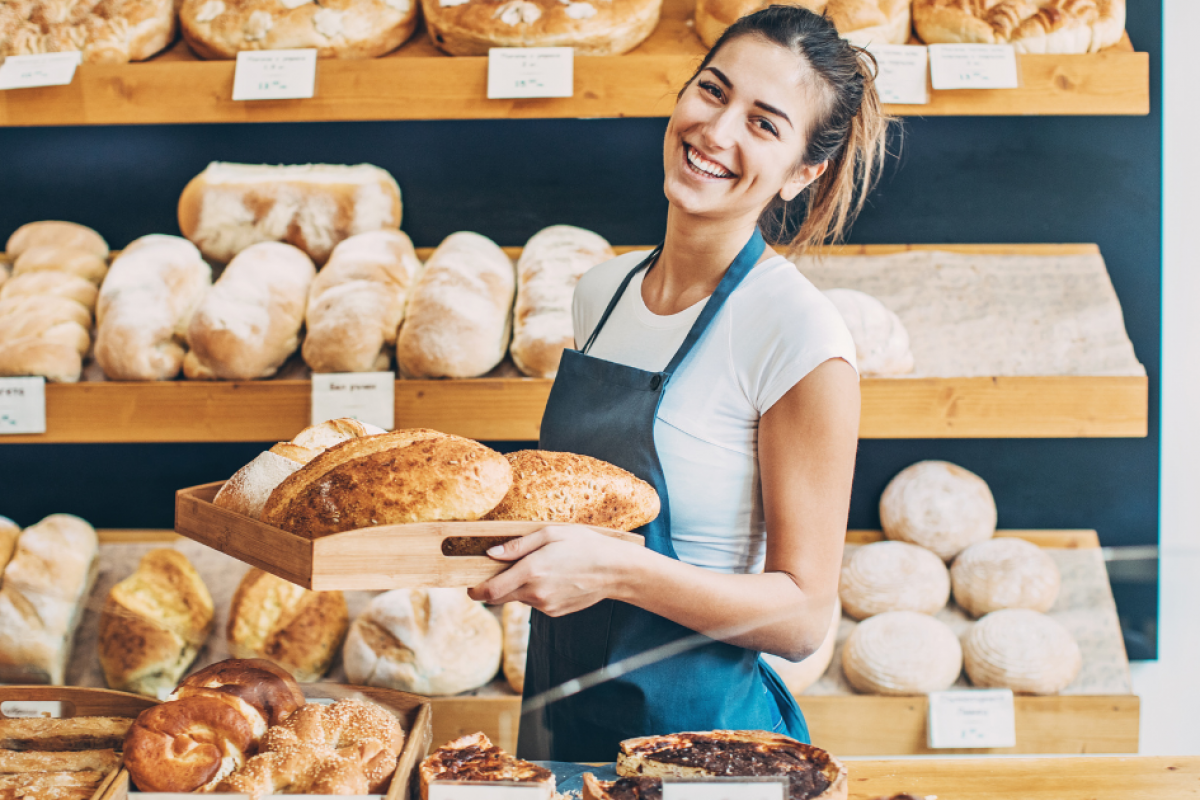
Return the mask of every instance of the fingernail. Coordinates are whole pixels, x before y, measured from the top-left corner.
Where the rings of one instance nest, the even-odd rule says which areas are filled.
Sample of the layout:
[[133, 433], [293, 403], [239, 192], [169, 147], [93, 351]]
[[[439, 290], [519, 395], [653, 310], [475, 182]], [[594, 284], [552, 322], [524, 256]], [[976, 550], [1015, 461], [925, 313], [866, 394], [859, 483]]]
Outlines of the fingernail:
[[487, 550], [487, 555], [494, 557], [501, 555], [504, 551], [504, 545], [497, 545]]

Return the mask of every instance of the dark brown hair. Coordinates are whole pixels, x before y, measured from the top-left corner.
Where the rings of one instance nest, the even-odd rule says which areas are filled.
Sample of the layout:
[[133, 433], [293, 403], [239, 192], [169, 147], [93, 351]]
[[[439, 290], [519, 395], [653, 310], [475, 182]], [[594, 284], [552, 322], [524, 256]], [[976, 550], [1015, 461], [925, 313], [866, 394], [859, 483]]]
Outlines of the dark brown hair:
[[765, 209], [758, 224], [766, 237], [777, 244], [786, 242], [792, 254], [841, 239], [865, 203], [867, 195], [877, 181], [887, 152], [888, 127], [892, 119], [884, 114], [873, 80], [878, 67], [870, 53], [843, 40], [830, 20], [800, 6], [774, 5], [742, 18], [725, 30], [706, 56], [684, 89], [696, 79], [725, 44], [739, 37], [754, 36], [787, 49], [803, 59], [812, 71], [812, 84], [823, 105], [811, 120], [800, 165], [829, 164], [825, 172], [789, 203], [777, 196]]

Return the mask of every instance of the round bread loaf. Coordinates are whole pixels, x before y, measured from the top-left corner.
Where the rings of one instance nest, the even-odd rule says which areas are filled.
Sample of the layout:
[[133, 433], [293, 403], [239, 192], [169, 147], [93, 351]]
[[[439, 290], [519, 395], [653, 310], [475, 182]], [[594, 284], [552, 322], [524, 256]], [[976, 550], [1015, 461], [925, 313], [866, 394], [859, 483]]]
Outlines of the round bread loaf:
[[860, 375], [867, 377], [887, 376], [905, 374], [913, 371], [914, 363], [908, 332], [898, 316], [877, 299], [865, 293], [845, 288], [828, 289], [823, 293], [833, 302], [849, 329], [855, 344], [857, 365]]
[[839, 596], [848, 616], [860, 620], [889, 611], [913, 611], [926, 614], [934, 614], [945, 606], [949, 598], [951, 586], [949, 572], [939, 557], [925, 548], [899, 541], [881, 541], [857, 548], [841, 569]]
[[390, 591], [376, 597], [353, 623], [343, 651], [343, 658], [347, 676], [352, 683], [379, 686], [426, 695], [451, 695], [477, 688], [491, 681], [501, 667], [502, 633], [500, 622], [482, 604], [470, 599], [465, 589], [405, 589]]
[[1013, 537], [1000, 537], [971, 545], [955, 558], [951, 570], [954, 597], [959, 606], [976, 618], [1000, 609], [1023, 608], [1046, 612], [1050, 610], [1058, 596], [1061, 580], [1057, 565], [1049, 554], [1033, 543]]
[[776, 670], [790, 692], [795, 695], [801, 694], [819, 680], [824, 674], [832, 661], [836, 648], [837, 633], [841, 619], [842, 603], [835, 600], [832, 618], [823, 640], [818, 649], [802, 661], [794, 662], [766, 653], [762, 656], [767, 665]]
[[971, 544], [991, 538], [996, 530], [997, 514], [994, 498], [988, 486], [982, 478], [963, 468], [945, 461], [922, 461], [909, 466], [896, 475], [883, 491], [879, 507], [883, 531], [887, 538], [916, 544], [933, 551], [945, 561], [949, 561]]
[[1049, 616], [1029, 609], [1003, 609], [988, 614], [973, 625], [963, 643], [964, 659], [968, 675], [975, 686], [1007, 688], [1019, 693], [1046, 695], [1058, 693], [1072, 682], [1078, 674], [1082, 664], [1081, 652], [1075, 640], [1065, 628]]
[[858, 624], [847, 639], [842, 652], [842, 666], [847, 679], [856, 690], [866, 693], [889, 695], [917, 695], [946, 689], [955, 683], [962, 669], [963, 653], [958, 639], [948, 626], [932, 616], [909, 611], [896, 611], [876, 615]]
[[[856, 46], [865, 47], [871, 44], [906, 44], [911, 32], [911, 0], [787, 0], [786, 5], [800, 6], [827, 17], [833, 22], [841, 36]], [[695, 30], [707, 47], [712, 47], [725, 29], [742, 17], [759, 11], [773, 4], [771, 0], [698, 0], [695, 15]]]

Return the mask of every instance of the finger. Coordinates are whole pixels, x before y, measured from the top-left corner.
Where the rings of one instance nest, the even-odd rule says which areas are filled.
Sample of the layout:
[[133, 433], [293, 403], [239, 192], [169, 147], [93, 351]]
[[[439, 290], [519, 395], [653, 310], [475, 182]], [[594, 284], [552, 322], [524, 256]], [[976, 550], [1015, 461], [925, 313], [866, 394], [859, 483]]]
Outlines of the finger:
[[519, 590], [528, 581], [528, 567], [522, 563], [517, 563], [475, 588], [469, 591], [470, 597], [491, 604], [502, 602], [505, 597]]
[[502, 561], [513, 561], [518, 560], [544, 546], [550, 542], [551, 530], [546, 528], [525, 536], [515, 538], [503, 544], [491, 548], [487, 551], [487, 555], [494, 559]]

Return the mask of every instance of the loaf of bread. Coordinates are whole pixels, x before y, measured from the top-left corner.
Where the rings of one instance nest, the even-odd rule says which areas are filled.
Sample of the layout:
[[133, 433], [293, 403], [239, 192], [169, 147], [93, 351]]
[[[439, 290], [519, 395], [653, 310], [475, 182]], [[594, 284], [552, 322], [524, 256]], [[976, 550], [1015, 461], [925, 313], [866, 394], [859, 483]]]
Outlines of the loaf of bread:
[[[90, 330], [92, 317], [89, 304], [94, 299], [95, 287], [85, 279], [60, 271], [29, 271], [0, 285], [0, 377], [17, 376], [41, 376], [53, 382], [78, 382], [82, 369], [82, 359], [91, 346]], [[36, 252], [37, 246], [23, 252]]]
[[440, 244], [426, 264], [411, 293], [407, 311], [397, 339], [397, 363], [401, 372], [413, 378], [468, 378], [483, 375], [495, 367], [505, 356], [511, 336], [511, 315], [515, 289], [515, 273], [511, 260], [493, 241], [478, 234], [461, 231], [448, 237]]
[[62, 0], [58, 2], [9, 2], [0, 7], [0, 56], [79, 51], [84, 63], [122, 63], [147, 59], [166, 47], [175, 37], [175, 8], [172, 0], [109, 0], [99, 3], [88, 0]]
[[226, 636], [230, 653], [241, 659], [262, 658], [286, 670], [300, 682], [319, 681], [329, 669], [346, 635], [349, 619], [344, 595], [340, 591], [316, 592], [305, 589], [268, 573], [252, 568], [239, 584], [230, 605]]
[[523, 693], [526, 670], [526, 663], [531, 627], [531, 607], [519, 602], [504, 603], [502, 611], [503, 643], [503, 672], [511, 688], [518, 693]]
[[400, 189], [388, 171], [366, 164], [350, 166], [321, 164], [277, 166], [214, 162], [187, 184], [179, 200], [178, 215], [181, 231], [209, 258], [224, 264], [253, 244], [278, 240], [294, 245], [308, 254], [318, 264], [323, 264], [339, 242], [355, 234], [384, 229], [398, 229], [401, 219]]
[[306, 448], [324, 450], [348, 440], [385, 433], [386, 431], [374, 425], [350, 418], [337, 418], [313, 425], [304, 429], [292, 439], [292, 444]]
[[0, 718], [0, 748], [9, 751], [30, 751], [37, 752], [60, 751], [82, 751], [104, 749], [120, 749], [133, 720], [125, 717], [93, 716], [59, 718]]
[[988, 614], [973, 625], [963, 642], [964, 657], [967, 674], [974, 686], [1006, 688], [1018, 693], [1044, 695], [1057, 694], [1073, 682], [1082, 667], [1081, 652], [1075, 640], [1065, 628], [1052, 618], [1031, 609], [1003, 609]]
[[54, 296], [73, 300], [86, 308], [90, 313], [95, 308], [98, 292], [96, 285], [89, 281], [71, 273], [59, 271], [33, 271], [11, 277], [0, 289], [0, 300], [26, 296]]
[[229, 659], [209, 665], [184, 679], [174, 693], [169, 697], [170, 701], [205, 695], [215, 691], [236, 696], [260, 719], [254, 726], [265, 731], [268, 727], [277, 725], [306, 704], [302, 690], [290, 673], [272, 662], [262, 659]]
[[135, 240], [115, 261], [101, 289], [97, 306], [97, 334], [95, 356], [108, 379], [123, 381], [169, 380], [178, 376], [184, 360], [184, 342], [192, 316], [212, 285], [212, 271], [195, 246], [183, 238], [164, 235], [149, 235]]
[[15, 552], [16, 546], [20, 533], [20, 527], [13, 521], [6, 517], [0, 516], [0, 576], [4, 569], [11, 560]]
[[396, 589], [377, 596], [353, 623], [344, 648], [343, 659], [348, 678], [352, 683], [379, 686], [426, 695], [451, 695], [483, 686], [494, 678], [501, 666], [502, 632], [500, 622], [482, 604], [470, 599], [465, 589]]
[[53, 514], [23, 531], [17, 539], [15, 553], [4, 569], [0, 586], [0, 679], [6, 682], [62, 684], [74, 629], [82, 609], [82, 603], [95, 577], [98, 542], [94, 529], [81, 518], [65, 514]]
[[351, 440], [331, 448], [283, 481], [272, 493], [259, 517], [263, 522], [309, 538], [378, 525], [480, 519], [504, 497], [512, 483], [512, 470], [506, 458], [476, 441], [417, 428]]
[[373, 58], [383, 55], [400, 46], [412, 35], [418, 21], [418, 7], [415, 0], [357, 0], [343, 3], [273, 2], [266, 0], [184, 0], [179, 9], [182, 33], [189, 46], [203, 59], [235, 59], [239, 51], [317, 48], [319, 58]]
[[790, 692], [795, 696], [799, 696], [821, 679], [832, 662], [836, 648], [837, 636], [841, 618], [842, 607], [840, 601], [835, 601], [831, 621], [824, 637], [817, 650], [799, 662], [793, 662], [771, 654], [764, 653], [762, 657], [765, 663], [776, 671]]
[[914, 363], [908, 333], [898, 316], [877, 299], [865, 293], [849, 289], [830, 289], [823, 292], [833, 303], [845, 321], [855, 343], [857, 368], [861, 376], [870, 377], [902, 375], [913, 371]]
[[1041, 548], [1031, 542], [1011, 537], [990, 539], [970, 546], [955, 558], [951, 571], [954, 597], [957, 603], [972, 616], [980, 617], [997, 610], [1008, 608], [1026, 608], [1045, 613], [1050, 610], [1058, 596], [1061, 583], [1060, 572], [1053, 558]]
[[25, 224], [16, 230], [7, 240], [6, 251], [9, 257], [15, 260], [30, 249], [43, 246], [64, 247], [86, 251], [105, 261], [109, 255], [109, 247], [103, 238], [95, 230], [76, 223], [57, 221], [40, 221]]
[[1127, 0], [1008, 0], [983, 4], [963, 3], [958, 0], [913, 0], [913, 22], [918, 35], [925, 43], [1011, 44], [1019, 53], [1078, 53], [1095, 52], [1119, 43], [1124, 32]]
[[[856, 46], [865, 47], [871, 44], [906, 44], [910, 38], [912, 0], [788, 0], [787, 4], [800, 6], [827, 17], [836, 27], [841, 36]], [[741, 18], [763, 9], [772, 4], [769, 0], [698, 0], [695, 15], [695, 30], [707, 47], [712, 47], [725, 29]]]
[[109, 688], [165, 699], [173, 690], [204, 644], [212, 628], [213, 602], [208, 589], [186, 556], [175, 549], [153, 549], [142, 558], [135, 572], [111, 588], [102, 608], [99, 623], [99, 660]]
[[945, 561], [949, 561], [970, 545], [991, 538], [996, 531], [997, 515], [995, 501], [987, 484], [982, 478], [963, 468], [945, 461], [922, 461], [905, 468], [890, 481], [882, 494], [879, 506], [882, 529], [887, 538], [916, 544], [933, 551]]
[[933, 615], [946, 606], [950, 595], [950, 575], [943, 561], [931, 551], [919, 546], [899, 541], [881, 541], [858, 547], [846, 561], [841, 571], [839, 586], [840, 599], [848, 615], [859, 620], [890, 611], [912, 611]]
[[658, 24], [662, 0], [508, 0], [498, 5], [487, 0], [421, 0], [426, 25], [435, 44], [449, 54], [459, 56], [486, 56], [491, 47], [572, 47], [579, 56], [616, 55], [631, 50], [647, 38]]
[[42, 271], [56, 271], [69, 273], [85, 279], [96, 285], [102, 284], [108, 267], [105, 259], [88, 250], [78, 248], [53, 245], [41, 245], [28, 248], [13, 263], [13, 275]]
[[511, 351], [515, 365], [526, 375], [542, 378], [555, 378], [563, 350], [574, 347], [572, 301], [575, 286], [584, 273], [592, 267], [614, 257], [614, 253], [607, 241], [595, 233], [568, 225], [555, 225], [538, 232], [526, 244], [517, 263], [518, 280]]
[[23, 338], [15, 341], [0, 341], [0, 377], [40, 376], [51, 382], [62, 383], [73, 383], [79, 380], [83, 367], [83, 362], [77, 348], [72, 344], [35, 338]]
[[959, 640], [946, 624], [931, 616], [911, 611], [894, 611], [875, 615], [858, 624], [847, 639], [842, 652], [842, 665], [846, 678], [857, 691], [865, 693], [891, 695], [918, 695], [947, 689], [955, 683], [962, 670], [963, 654]]
[[340, 243], [314, 281], [309, 293], [303, 358], [316, 373], [387, 371], [398, 330], [403, 319], [409, 292], [422, 266], [407, 235], [397, 230], [383, 230], [354, 235]]
[[187, 330], [188, 351], [183, 362], [184, 375], [191, 379], [247, 380], [270, 377], [298, 347], [306, 308], [308, 291], [316, 272], [313, 262], [301, 251], [293, 246], [276, 242], [265, 242], [248, 247], [232, 260], [193, 314]]

